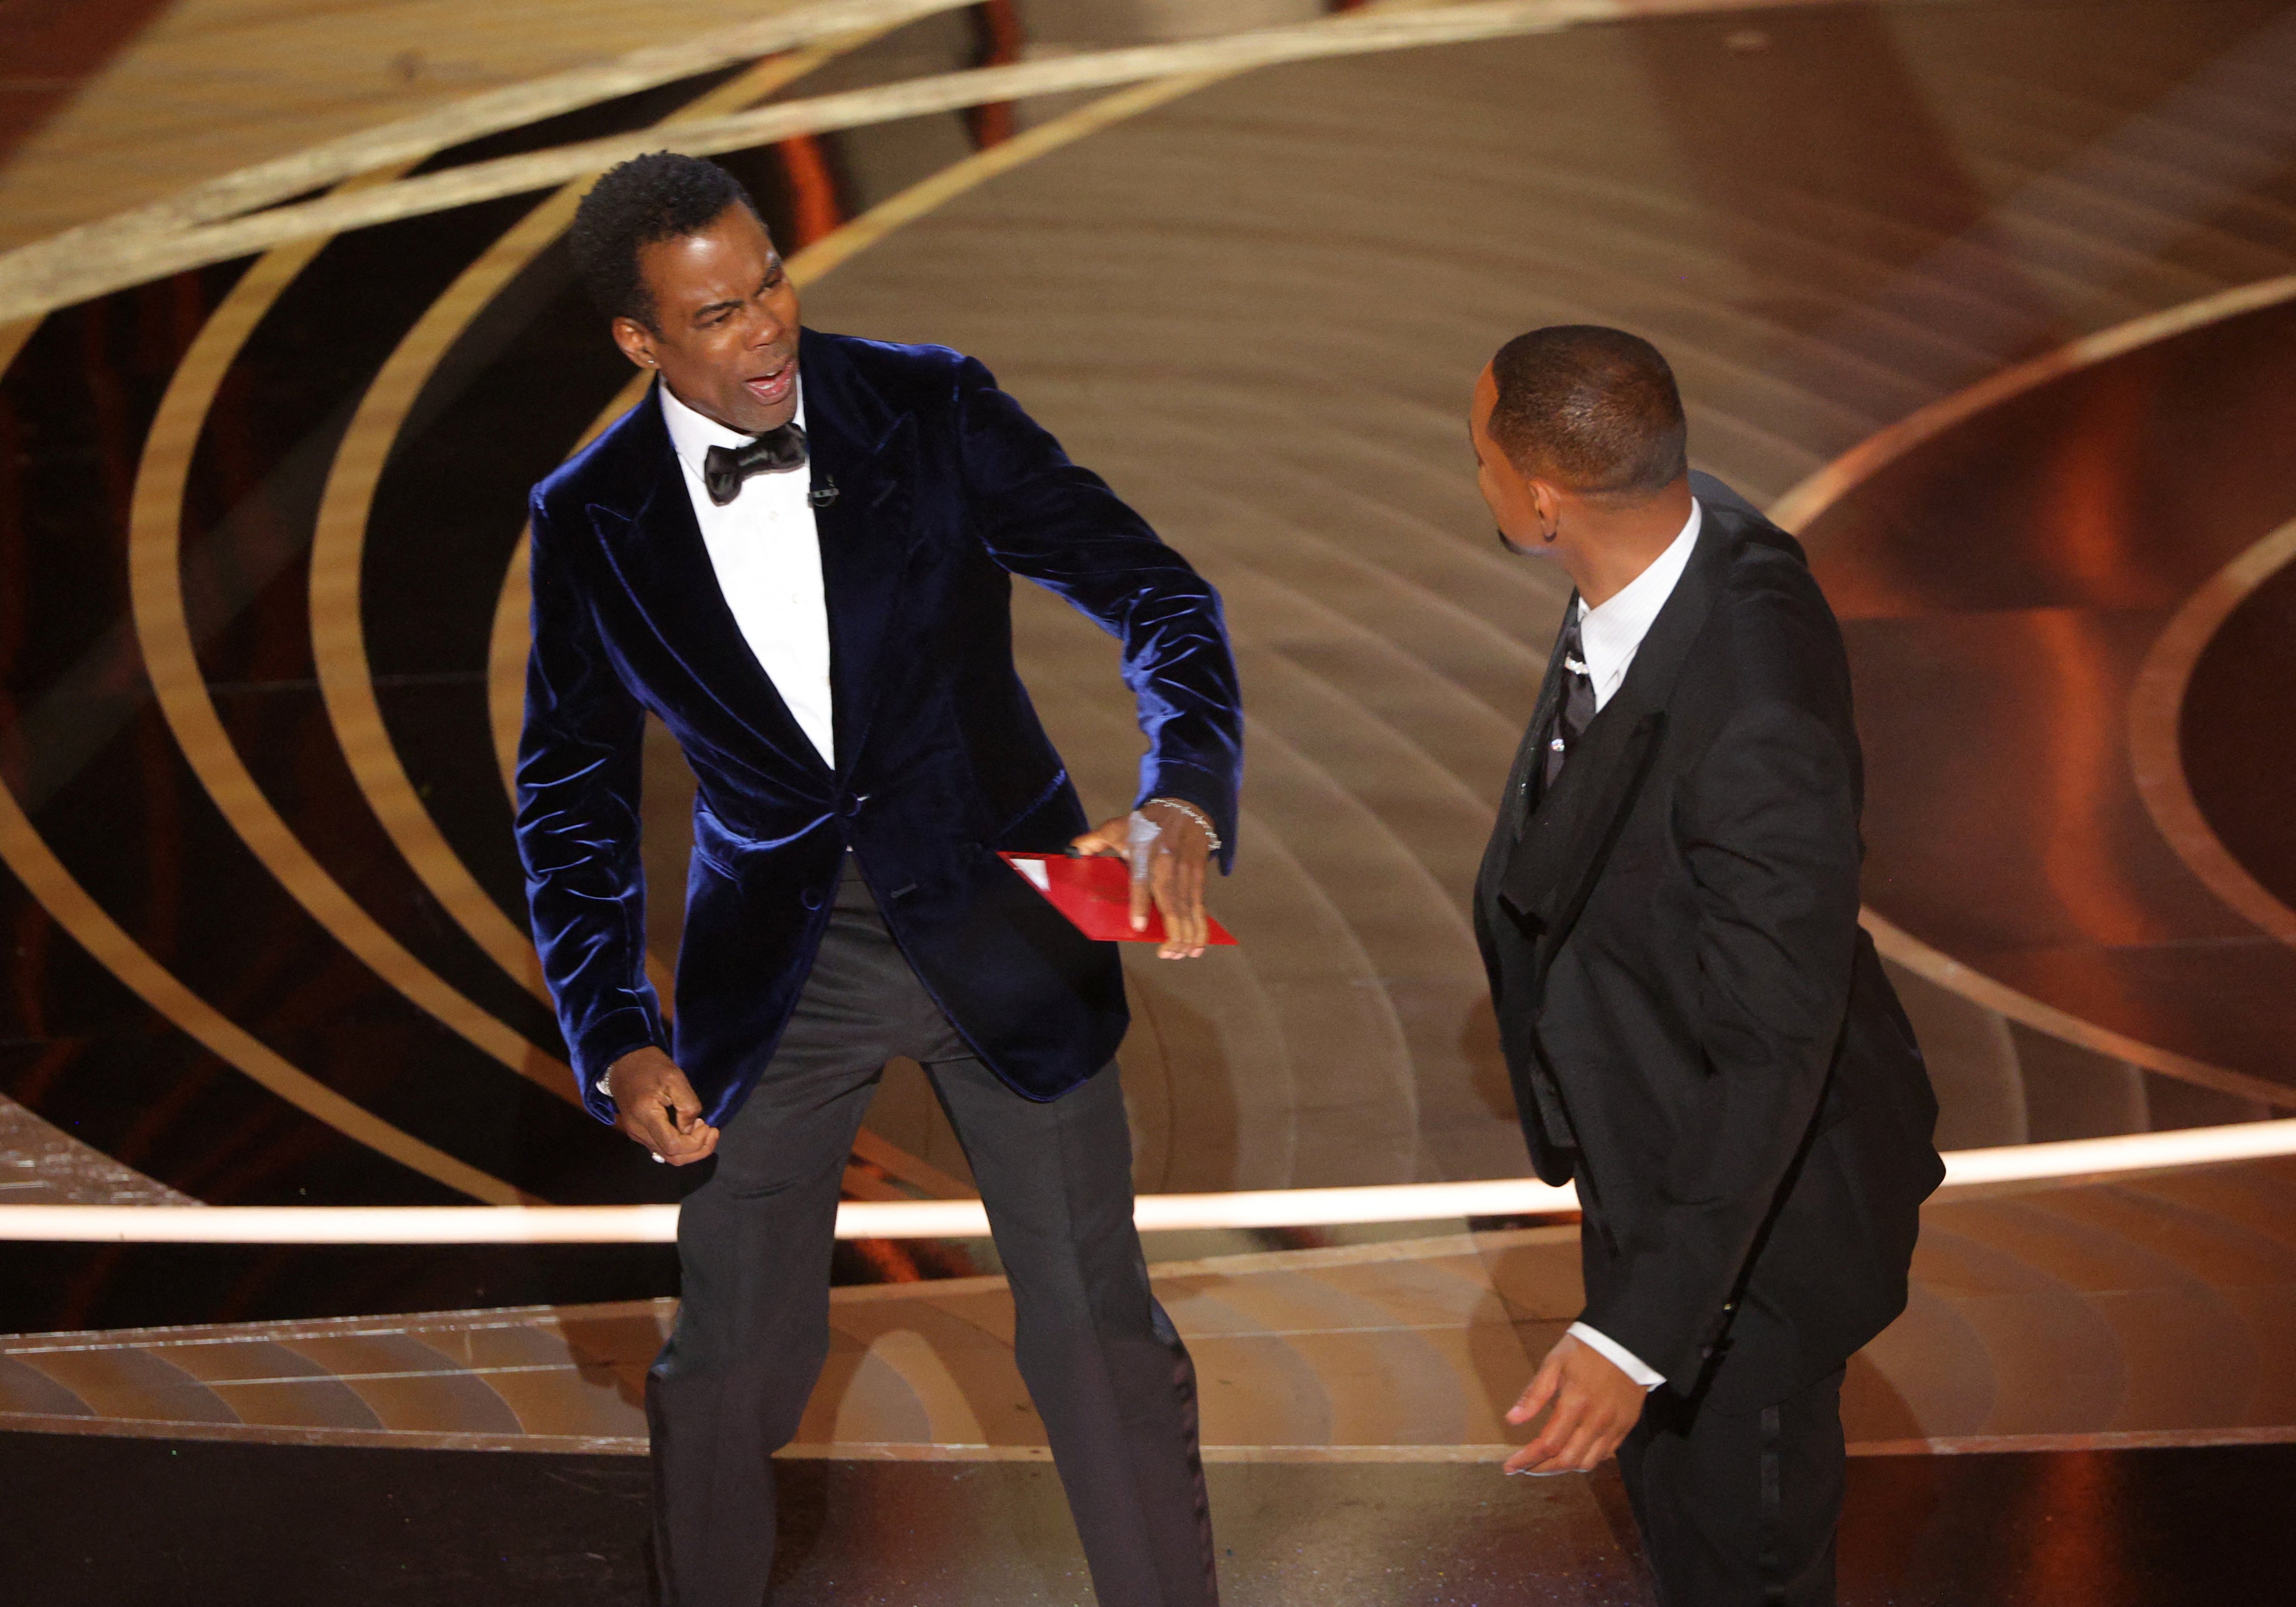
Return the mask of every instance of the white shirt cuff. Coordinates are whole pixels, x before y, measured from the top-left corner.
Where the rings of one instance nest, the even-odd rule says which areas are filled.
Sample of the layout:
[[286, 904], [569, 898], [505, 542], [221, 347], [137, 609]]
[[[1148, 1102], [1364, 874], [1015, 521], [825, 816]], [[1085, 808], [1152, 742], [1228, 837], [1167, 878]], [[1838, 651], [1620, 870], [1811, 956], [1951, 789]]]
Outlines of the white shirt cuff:
[[1664, 1376], [1652, 1369], [1624, 1347], [1582, 1322], [1573, 1322], [1567, 1331], [1568, 1334], [1580, 1341], [1622, 1371], [1634, 1382], [1648, 1391], [1665, 1382]]

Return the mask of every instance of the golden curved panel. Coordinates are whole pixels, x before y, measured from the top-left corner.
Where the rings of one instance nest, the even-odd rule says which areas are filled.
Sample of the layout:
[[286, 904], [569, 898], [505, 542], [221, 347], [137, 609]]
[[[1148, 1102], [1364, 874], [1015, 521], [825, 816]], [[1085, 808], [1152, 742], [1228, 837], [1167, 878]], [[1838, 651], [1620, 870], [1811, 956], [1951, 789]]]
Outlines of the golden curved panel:
[[2296, 520], [2279, 527], [2234, 559], [2183, 604], [2157, 639], [2138, 671], [2129, 709], [2130, 755], [2138, 792], [2160, 831], [2186, 865], [2220, 900], [2275, 939], [2296, 947], [2296, 913], [2267, 890], [2231, 854], [2209, 825], [2193, 794], [2181, 760], [2179, 726], [2186, 689], [2208, 643], [2241, 603], [2276, 573], [2296, 561]]
[[56, 858], [7, 788], [0, 785], [0, 859], [65, 931], [98, 963], [161, 1015], [215, 1054], [288, 1103], [401, 1164], [483, 1203], [496, 1205], [538, 1203], [538, 1200], [422, 1142], [371, 1113], [289, 1062], [191, 990], [112, 919]]
[[767, 0], [765, 18], [673, 44], [650, 46], [602, 62], [506, 86], [222, 175], [156, 201], [0, 254], [0, 303], [12, 307], [12, 316], [34, 315], [177, 270], [183, 240], [203, 226], [319, 191], [353, 176], [390, 167], [399, 171], [438, 151], [726, 66], [863, 29], [883, 30], [957, 7], [965, 0]]
[[[2172, 848], [2227, 905], [2284, 941], [2295, 940], [2296, 916], [2247, 876], [2199, 818], [2175, 754], [2176, 708], [2205, 638], [2264, 573], [2245, 569], [2276, 542], [2296, 543], [2286, 526], [2243, 555], [2186, 603], [2155, 645], [2138, 679], [2130, 717], [2138, 790]], [[2070, 373], [2203, 326], [2296, 299], [2296, 274], [2240, 286], [2102, 330], [1932, 403], [1870, 438], [1789, 490], [1768, 512], [1780, 527], [1799, 533], [1850, 490], [1917, 447], [1988, 409]], [[2284, 1110], [2292, 1103], [2287, 1086], [2168, 1051], [2091, 1023], [1989, 978], [1907, 933], [1868, 906], [1860, 918], [1882, 955], [1950, 991], [2047, 1035], [2151, 1070]], [[2218, 609], [2197, 638], [2191, 635], [2210, 609]], [[2172, 679], [2175, 695], [2163, 704], [2163, 686]], [[2253, 892], [2229, 893], [2237, 879]]]
[[387, 983], [505, 1067], [562, 1096], [572, 1097], [572, 1071], [439, 977], [395, 939], [325, 871], [264, 794], [226, 731], [206, 686], [186, 615], [181, 570], [181, 511], [189, 467], [215, 394], [235, 357], [271, 304], [325, 243], [316, 239], [266, 254], [239, 281], [203, 326], [170, 381], [144, 444], [131, 506], [127, 553], [135, 631], [160, 708], [185, 759], [215, 806], [266, 868], [311, 916]]
[[[299, 1110], [407, 1168], [486, 1204], [539, 1204], [538, 1199], [447, 1154], [384, 1121], [297, 1068], [230, 1020], [164, 967], [98, 905], [53, 854], [6, 786], [0, 783], [0, 860], [69, 935], [97, 962], [163, 1017], [252, 1080]], [[38, 324], [35, 318], [0, 327], [0, 373], [4, 373]]]
[[[406, 418], [444, 356], [502, 288], [565, 231], [588, 179], [564, 186], [526, 215], [457, 277], [405, 336], [365, 392], [335, 455], [319, 507], [310, 562], [309, 611], [315, 665], [328, 717], [358, 788], [402, 857], [439, 903], [494, 962], [545, 1005], [549, 1001], [531, 940], [480, 885], [440, 833], [400, 762], [374, 693], [365, 645], [360, 586], [375, 488]], [[758, 63], [662, 119], [665, 126], [750, 104], [882, 31], [872, 29], [818, 47]], [[554, 1080], [553, 1087], [571, 1096], [570, 1080]]]
[[[1300, 24], [1083, 53], [934, 75], [720, 117], [685, 127], [675, 143], [685, 153], [707, 156], [808, 135], [996, 103], [1193, 74], [1228, 73], [1283, 63], [1546, 33], [1641, 14], [1690, 14], [1738, 9], [1744, 0], [1487, 0], [1450, 5], [1420, 0], [1376, 1], [1345, 13]], [[619, 135], [467, 165], [394, 182], [385, 194], [327, 196], [215, 223], [137, 233], [127, 250], [100, 235], [64, 258], [0, 259], [0, 316], [21, 316], [149, 279], [247, 255], [308, 236], [326, 235], [545, 188], [644, 152], [644, 136]], [[1840, 5], [1848, 0], [1772, 0], [1773, 4]]]
[[2296, 274], [2239, 286], [2101, 330], [1929, 404], [1872, 436], [1791, 488], [1768, 509], [1768, 516], [1783, 529], [1797, 534], [1848, 492], [1915, 447], [1981, 412], [2065, 374], [2209, 324], [2296, 299]]
[[1993, 980], [1904, 931], [1868, 906], [1861, 910], [1860, 921], [1882, 956], [1949, 991], [2023, 1025], [2108, 1058], [2279, 1109], [2296, 1108], [2296, 1095], [2284, 1085], [2202, 1062], [2094, 1024]]

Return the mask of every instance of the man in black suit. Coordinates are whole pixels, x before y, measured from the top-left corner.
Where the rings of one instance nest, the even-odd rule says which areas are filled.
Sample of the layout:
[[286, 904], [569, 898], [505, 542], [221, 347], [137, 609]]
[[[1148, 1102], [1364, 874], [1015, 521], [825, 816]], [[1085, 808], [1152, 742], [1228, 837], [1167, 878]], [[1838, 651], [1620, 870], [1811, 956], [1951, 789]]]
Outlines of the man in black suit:
[[1480, 377], [1470, 424], [1482, 490], [1508, 549], [1559, 562], [1576, 586], [1478, 879], [1474, 914], [1521, 1117], [1537, 1173], [1550, 1184], [1576, 1179], [1583, 1211], [1584, 1314], [1547, 1355], [1509, 1418], [1548, 1420], [1507, 1471], [1543, 1474], [1587, 1470], [1615, 1451], [1665, 1607], [1831, 1603], [1844, 1460], [1838, 1398], [1846, 1358], [1902, 1310], [1920, 1204], [1943, 1176], [1931, 1140], [1936, 1106], [1911, 1029], [1858, 922], [1862, 775], [1846, 660], [1836, 624], [1795, 543], [1718, 483], [1687, 472], [1685, 418], [1670, 370], [1648, 342], [1613, 329], [1564, 325], [1511, 340]]
[[[1202, 953], [1206, 862], [1233, 854], [1242, 728], [1235, 675], [1215, 592], [1098, 479], [1073, 463], [979, 363], [941, 348], [886, 345], [801, 329], [795, 288], [746, 193], [712, 163], [661, 152], [606, 174], [578, 209], [570, 245], [621, 351], [657, 381], [641, 402], [536, 489], [531, 508], [534, 641], [518, 773], [518, 831], [537, 941], [586, 1103], [663, 1162], [697, 1168], [678, 1222], [683, 1303], [648, 1382], [660, 1595], [676, 1607], [760, 1607], [774, 1556], [774, 1452], [791, 1439], [828, 1349], [828, 1275], [841, 1176], [872, 1089], [893, 1055], [923, 1063], [966, 1151], [1014, 1295], [1016, 1359], [1039, 1410], [1103, 1607], [1210, 1607], [1217, 1596], [1189, 1356], [1152, 1292], [1132, 1216], [1130, 1142], [1113, 1054], [1128, 1020], [1115, 945], [1087, 940], [998, 857], [997, 849], [1116, 854], [1134, 860], [1135, 928], [1152, 898], [1165, 915], [1167, 958]], [[1092, 831], [1013, 667], [1009, 606], [1014, 574], [1052, 588], [1122, 640], [1124, 676], [1149, 737], [1134, 812]], [[638, 822], [642, 739], [649, 711], [675, 735], [699, 783], [673, 1044], [646, 973]]]

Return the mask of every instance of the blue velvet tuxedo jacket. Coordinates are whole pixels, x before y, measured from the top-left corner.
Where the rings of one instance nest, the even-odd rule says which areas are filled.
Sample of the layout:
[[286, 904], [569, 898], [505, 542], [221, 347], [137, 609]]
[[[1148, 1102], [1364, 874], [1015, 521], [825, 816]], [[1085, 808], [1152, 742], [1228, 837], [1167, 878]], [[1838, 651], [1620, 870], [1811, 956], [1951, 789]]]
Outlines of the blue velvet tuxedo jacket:
[[[655, 394], [536, 488], [531, 504], [534, 642], [518, 768], [518, 832], [536, 939], [586, 1103], [603, 1120], [614, 1113], [595, 1083], [615, 1058], [649, 1044], [670, 1049], [716, 1123], [737, 1108], [772, 1054], [812, 963], [849, 847], [903, 951], [968, 1043], [1010, 1086], [1035, 1100], [1055, 1099], [1110, 1061], [1129, 1021], [1115, 945], [1086, 940], [996, 856], [998, 849], [1060, 851], [1088, 822], [1013, 664], [1009, 577], [1043, 583], [1123, 641], [1122, 668], [1148, 739], [1138, 796], [1175, 796], [1201, 808], [1233, 845], [1241, 760], [1240, 696], [1217, 594], [1096, 477], [1074, 464], [977, 362], [944, 348], [875, 343], [806, 330], [800, 344], [812, 478], [816, 510], [831, 644], [835, 764], [822, 759], [748, 646], [719, 588]], [[699, 783], [672, 1046], [645, 972], [639, 794], [644, 716], [652, 710], [676, 737]]]

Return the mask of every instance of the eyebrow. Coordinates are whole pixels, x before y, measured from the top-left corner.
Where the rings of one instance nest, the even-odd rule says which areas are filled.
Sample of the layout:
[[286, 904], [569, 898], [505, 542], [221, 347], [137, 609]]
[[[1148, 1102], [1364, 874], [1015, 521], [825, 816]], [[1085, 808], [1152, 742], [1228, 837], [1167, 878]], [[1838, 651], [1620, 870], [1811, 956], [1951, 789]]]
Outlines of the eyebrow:
[[[700, 322], [721, 312], [737, 307], [742, 304], [740, 299], [717, 301], [704, 306], [695, 310], [692, 316], [693, 321]], [[776, 253], [770, 260], [766, 273], [759, 282], [758, 291], [762, 291], [787, 270], [784, 263]]]

